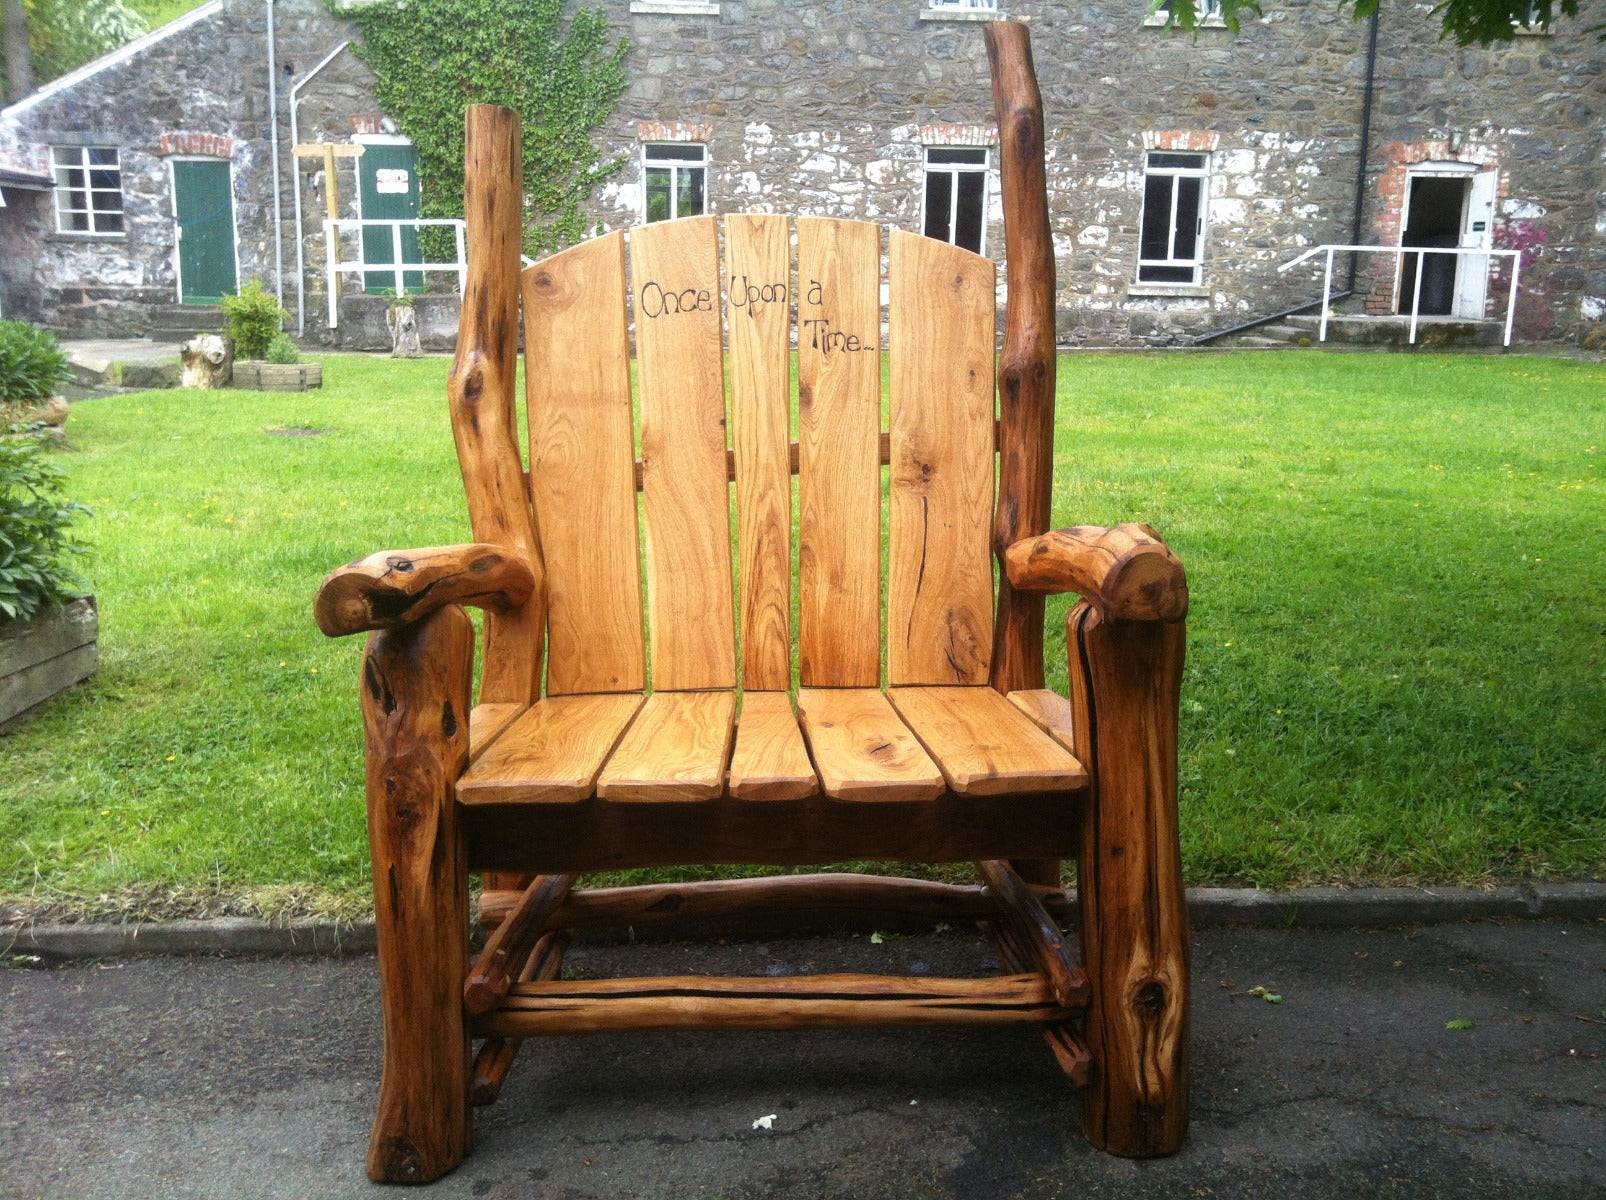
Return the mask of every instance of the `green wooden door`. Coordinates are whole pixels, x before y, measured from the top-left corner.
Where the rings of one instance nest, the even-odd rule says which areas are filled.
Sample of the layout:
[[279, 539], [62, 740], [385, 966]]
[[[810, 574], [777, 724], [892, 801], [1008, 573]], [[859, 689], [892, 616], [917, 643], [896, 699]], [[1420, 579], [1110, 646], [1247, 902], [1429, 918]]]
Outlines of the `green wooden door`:
[[[415, 147], [410, 144], [368, 144], [359, 160], [360, 213], [364, 219], [416, 218], [419, 214], [420, 198]], [[369, 266], [395, 264], [395, 233], [391, 227], [363, 229], [363, 263]], [[400, 235], [401, 263], [422, 263], [418, 227], [403, 227]], [[391, 294], [396, 288], [394, 270], [364, 272], [364, 288], [369, 293]], [[422, 292], [423, 272], [404, 272], [404, 288], [410, 292]]]
[[237, 293], [234, 216], [230, 165], [223, 160], [175, 160], [171, 163], [179, 256], [179, 295], [185, 304], [215, 304], [224, 296]]

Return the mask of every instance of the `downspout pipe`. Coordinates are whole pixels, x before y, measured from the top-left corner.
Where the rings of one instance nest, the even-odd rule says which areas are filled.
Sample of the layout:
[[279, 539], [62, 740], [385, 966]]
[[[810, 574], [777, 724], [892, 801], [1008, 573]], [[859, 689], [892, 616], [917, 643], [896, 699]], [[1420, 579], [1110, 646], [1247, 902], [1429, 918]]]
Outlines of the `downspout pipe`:
[[272, 163], [273, 215], [273, 230], [275, 269], [275, 290], [277, 302], [282, 310], [284, 297], [283, 279], [282, 210], [280, 163], [280, 149], [277, 104], [277, 77], [274, 0], [264, 0], [265, 9], [270, 140]]
[[[305, 292], [304, 221], [301, 188], [301, 173], [298, 166], [293, 175], [293, 196], [295, 212], [297, 337], [305, 337]], [[289, 115], [292, 146], [299, 145], [298, 116], [299, 93], [338, 56], [350, 46], [349, 39], [342, 42], [291, 87], [289, 94]]]
[[[1365, 83], [1350, 244], [1361, 245], [1363, 211], [1365, 198], [1372, 121], [1379, 21], [1379, 10], [1374, 10], [1369, 20]], [[1356, 286], [1359, 263], [1359, 252], [1351, 252], [1346, 290], [1352, 294]]]

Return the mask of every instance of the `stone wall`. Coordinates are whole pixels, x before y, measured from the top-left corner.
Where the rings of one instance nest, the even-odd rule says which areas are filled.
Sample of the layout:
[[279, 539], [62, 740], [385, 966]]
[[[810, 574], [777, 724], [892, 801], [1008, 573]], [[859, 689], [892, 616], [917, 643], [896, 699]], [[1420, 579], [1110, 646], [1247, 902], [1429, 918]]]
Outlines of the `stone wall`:
[[[1004, 15], [1031, 20], [1035, 57], [1049, 119], [1048, 172], [1061, 297], [1060, 337], [1070, 344], [1171, 344], [1319, 296], [1320, 269], [1275, 270], [1305, 247], [1351, 241], [1368, 32], [1329, 5], [1283, 0], [1237, 35], [1205, 28], [1194, 38], [1146, 25], [1144, 0], [1079, 4], [1002, 0]], [[943, 128], [985, 129], [993, 120], [981, 31], [975, 22], [934, 20], [921, 0], [725, 0], [702, 15], [685, 15], [686, 4], [610, 3], [616, 30], [632, 41], [631, 86], [608, 130], [609, 147], [630, 160], [599, 197], [596, 216], [611, 228], [641, 220], [641, 145], [669, 122], [708, 129], [711, 211], [780, 211], [860, 217], [919, 228], [925, 144], [968, 144]], [[1543, 248], [1525, 274], [1530, 336], [1567, 336], [1605, 309], [1602, 79], [1606, 52], [1577, 22], [1491, 50], [1461, 50], [1441, 43], [1431, 15], [1398, 5], [1385, 10], [1380, 29], [1373, 131], [1360, 240], [1398, 237], [1399, 204], [1382, 195], [1389, 171], [1421, 150], [1500, 166], [1502, 186], [1497, 242], [1519, 238]], [[1207, 251], [1198, 287], [1135, 283], [1146, 149], [1190, 148], [1210, 151]], [[995, 160], [985, 252], [1002, 257]], [[1363, 287], [1393, 289], [1393, 262], [1361, 280]]]
[[[1060, 337], [1068, 344], [1170, 345], [1316, 297], [1320, 270], [1275, 271], [1306, 246], [1350, 241], [1366, 60], [1366, 28], [1311, 0], [1280, 0], [1236, 37], [1218, 28], [1187, 37], [1145, 24], [1146, 0], [1000, 0], [1004, 15], [1029, 19], [1049, 121], [1048, 174], [1060, 287]], [[935, 18], [924, 0], [602, 0], [618, 33], [630, 39], [629, 88], [603, 136], [626, 163], [595, 199], [593, 216], [607, 228], [641, 220], [643, 141], [689, 139], [708, 145], [711, 212], [786, 211], [920, 227], [926, 145], [993, 145], [995, 135], [980, 24]], [[0, 160], [41, 168], [44, 146], [64, 140], [122, 147], [128, 233], [116, 239], [56, 235], [47, 201], [0, 211], [0, 277], [9, 311], [73, 332], [136, 333], [178, 295], [166, 147], [226, 147], [233, 170], [241, 277], [276, 287], [263, 16], [260, 0], [222, 0], [218, 11], [121, 63], [0, 119]], [[1527, 248], [1521, 335], [1566, 338], [1606, 315], [1606, 122], [1602, 100], [1606, 50], [1576, 22], [1486, 52], [1442, 44], [1431, 14], [1395, 5], [1381, 17], [1372, 146], [1364, 186], [1362, 241], [1397, 240], [1404, 174], [1424, 157], [1476, 163], [1500, 173], [1497, 242]], [[316, 0], [277, 0], [283, 288], [287, 306], [297, 309], [294, 181], [300, 176], [306, 332], [323, 330], [323, 162], [290, 157], [288, 90], [358, 30]], [[1189, 147], [1209, 154], [1207, 249], [1198, 287], [1135, 283], [1146, 150]], [[344, 50], [305, 87], [297, 116], [301, 141], [350, 141], [354, 132], [386, 130], [365, 65]], [[1394, 268], [1380, 259], [1359, 281], [1377, 308], [1393, 304]], [[1003, 257], [995, 149], [984, 252]], [[355, 215], [355, 174], [348, 158], [339, 165], [343, 215]]]

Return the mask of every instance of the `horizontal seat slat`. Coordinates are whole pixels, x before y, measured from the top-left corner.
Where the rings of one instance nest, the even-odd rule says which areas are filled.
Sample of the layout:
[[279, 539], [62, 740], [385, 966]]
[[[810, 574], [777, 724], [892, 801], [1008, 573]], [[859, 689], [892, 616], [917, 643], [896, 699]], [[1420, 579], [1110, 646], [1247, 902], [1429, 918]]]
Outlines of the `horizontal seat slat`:
[[969, 795], [1065, 791], [1086, 787], [1088, 774], [1074, 756], [1041, 730], [1023, 713], [993, 688], [981, 687], [920, 687], [892, 688], [887, 695], [914, 735], [935, 760], [952, 790]]
[[819, 782], [812, 765], [788, 695], [784, 692], [749, 692], [744, 692], [741, 715], [737, 727], [735, 751], [732, 757], [728, 781], [729, 795], [742, 800], [789, 800], [805, 798], [819, 793]]
[[474, 761], [457, 785], [457, 797], [464, 805], [571, 803], [592, 796], [601, 768], [644, 701], [637, 693], [599, 693], [543, 698], [520, 716], [484, 754]]
[[878, 689], [802, 689], [798, 699], [799, 718], [826, 795], [843, 800], [887, 801], [932, 799], [944, 790], [943, 776]]
[[1067, 750], [1076, 754], [1074, 711], [1069, 700], [1055, 692], [1045, 689], [1030, 689], [1010, 692], [1007, 699], [1024, 713], [1041, 729]]
[[731, 749], [736, 697], [731, 692], [657, 692], [648, 698], [623, 739], [608, 760], [597, 781], [597, 795], [601, 800], [622, 802], [681, 801], [715, 798], [721, 794]]

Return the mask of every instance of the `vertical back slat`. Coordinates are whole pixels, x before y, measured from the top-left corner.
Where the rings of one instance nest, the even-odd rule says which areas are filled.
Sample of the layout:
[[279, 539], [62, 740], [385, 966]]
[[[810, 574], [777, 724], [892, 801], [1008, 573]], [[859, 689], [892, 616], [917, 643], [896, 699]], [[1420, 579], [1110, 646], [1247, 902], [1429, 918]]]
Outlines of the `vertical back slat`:
[[739, 215], [725, 218], [727, 309], [733, 439], [736, 466], [743, 687], [752, 690], [787, 690], [790, 686], [791, 491], [789, 466], [790, 314], [788, 220], [779, 216]]
[[880, 375], [879, 226], [860, 222], [799, 218], [800, 537], [801, 681], [804, 687], [875, 687], [879, 685], [880, 617]]
[[890, 564], [888, 618], [888, 678], [892, 685], [986, 684], [991, 663], [993, 583], [990, 543], [994, 472], [994, 417], [995, 271], [992, 261], [933, 239], [894, 229], [890, 242], [891, 456]]
[[631, 232], [631, 267], [640, 402], [649, 625], [652, 642], [654, 688], [666, 691], [732, 687], [736, 686], [731, 564], [731, 542], [717, 228], [711, 216], [639, 227]]
[[548, 532], [544, 542], [549, 598], [548, 690], [552, 695], [641, 690], [646, 681], [640, 595], [624, 263], [624, 234], [614, 233], [569, 249], [526, 270], [523, 275], [528, 413], [531, 451], [531, 490], [538, 528]]

